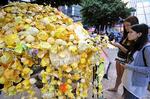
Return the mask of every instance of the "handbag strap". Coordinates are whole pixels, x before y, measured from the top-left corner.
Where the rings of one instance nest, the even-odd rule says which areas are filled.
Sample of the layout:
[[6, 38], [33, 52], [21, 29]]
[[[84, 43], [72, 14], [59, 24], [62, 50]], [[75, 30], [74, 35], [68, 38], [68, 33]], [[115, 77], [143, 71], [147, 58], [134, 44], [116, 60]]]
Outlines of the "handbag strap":
[[144, 64], [146, 67], [147, 65], [144, 52], [147, 47], [149, 47], [150, 47], [150, 46], [146, 46], [146, 47], [144, 47], [142, 51]]

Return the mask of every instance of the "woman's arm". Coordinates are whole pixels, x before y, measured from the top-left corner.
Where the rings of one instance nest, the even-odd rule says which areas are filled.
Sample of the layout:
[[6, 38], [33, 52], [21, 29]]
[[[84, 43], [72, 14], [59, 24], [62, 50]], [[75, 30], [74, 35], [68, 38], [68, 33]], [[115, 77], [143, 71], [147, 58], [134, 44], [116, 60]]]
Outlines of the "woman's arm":
[[112, 45], [119, 48], [122, 52], [127, 53], [128, 51], [126, 48], [119, 43], [115, 42], [113, 42], [115, 43], [111, 42]]
[[134, 71], [147, 75], [150, 75], [150, 65], [149, 67], [143, 66], [141, 66], [141, 67], [128, 64], [127, 65], [123, 67], [127, 68], [131, 70], [135, 70]]
[[[144, 56], [146, 61], [147, 66], [139, 66], [141, 67], [137, 66], [136, 66], [129, 64], [122, 66], [124, 67], [135, 71], [138, 72], [148, 75], [150, 75], [150, 47], [147, 47], [144, 52]], [[139, 61], [141, 60], [140, 58]]]

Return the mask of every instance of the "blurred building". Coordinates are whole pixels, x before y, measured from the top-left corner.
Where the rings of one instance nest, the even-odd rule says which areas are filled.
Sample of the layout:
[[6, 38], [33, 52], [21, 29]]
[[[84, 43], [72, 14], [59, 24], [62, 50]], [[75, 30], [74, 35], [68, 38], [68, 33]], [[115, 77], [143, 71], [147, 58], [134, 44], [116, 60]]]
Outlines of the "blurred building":
[[59, 11], [60, 10], [65, 14], [72, 18], [75, 22], [77, 21], [81, 21], [81, 16], [80, 9], [81, 11], [81, 6], [77, 5], [73, 5], [71, 6], [63, 6], [59, 7]]
[[133, 14], [131, 15], [134, 15], [138, 17], [140, 23], [144, 23], [149, 25], [150, 27], [150, 0], [124, 0], [122, 1], [128, 2], [128, 7], [132, 7], [136, 9], [136, 11], [131, 13]]

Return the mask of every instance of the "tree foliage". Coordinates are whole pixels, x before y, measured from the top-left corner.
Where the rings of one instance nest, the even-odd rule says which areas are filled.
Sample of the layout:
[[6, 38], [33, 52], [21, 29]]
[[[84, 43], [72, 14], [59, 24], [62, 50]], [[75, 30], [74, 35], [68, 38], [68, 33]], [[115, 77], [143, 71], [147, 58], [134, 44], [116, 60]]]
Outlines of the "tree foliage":
[[81, 4], [82, 8], [81, 12], [83, 17], [83, 20], [84, 24], [93, 25], [106, 25], [110, 24], [111, 25], [117, 22], [120, 17], [123, 18], [125, 18], [130, 15], [131, 11], [132, 11], [131, 9], [126, 7], [127, 3], [122, 2], [122, 0], [83, 0]]

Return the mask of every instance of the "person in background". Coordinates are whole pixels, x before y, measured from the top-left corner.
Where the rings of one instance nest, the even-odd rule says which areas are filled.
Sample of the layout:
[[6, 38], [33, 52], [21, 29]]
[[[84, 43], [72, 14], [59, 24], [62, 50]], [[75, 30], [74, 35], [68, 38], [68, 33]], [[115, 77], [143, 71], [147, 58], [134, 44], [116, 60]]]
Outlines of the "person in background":
[[124, 69], [120, 64], [121, 62], [125, 62], [127, 58], [127, 55], [129, 51], [131, 46], [130, 47], [130, 43], [127, 38], [128, 32], [131, 26], [137, 24], [139, 24], [138, 18], [135, 16], [130, 16], [126, 18], [123, 23], [124, 27], [123, 35], [122, 39], [119, 43], [117, 42], [111, 42], [112, 46], [113, 44], [114, 46], [119, 48], [119, 49], [116, 60], [116, 69], [117, 75], [116, 82], [114, 88], [108, 89], [108, 91], [110, 91], [117, 92], [118, 90], [118, 88], [121, 83], [121, 81]]
[[123, 74], [122, 81], [124, 90], [124, 94], [123, 95], [124, 99], [142, 99], [146, 96], [148, 84], [149, 83], [150, 71], [150, 42], [148, 42], [148, 26], [145, 24], [139, 24], [131, 27], [131, 29], [129, 29], [128, 38], [128, 40], [133, 42], [133, 46], [128, 55], [127, 62], [128, 63], [122, 64], [120, 65], [125, 69]]

